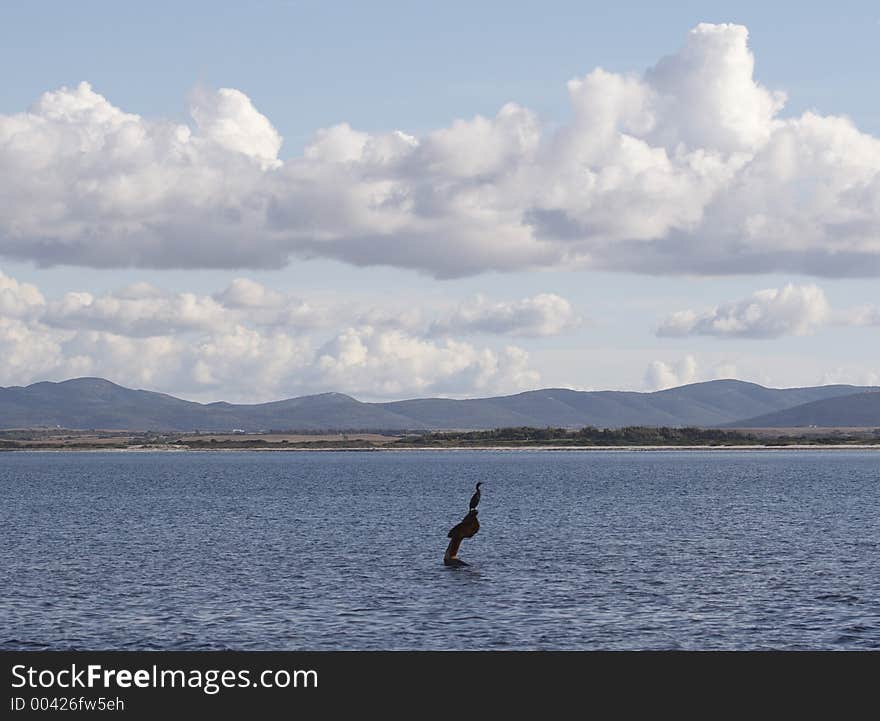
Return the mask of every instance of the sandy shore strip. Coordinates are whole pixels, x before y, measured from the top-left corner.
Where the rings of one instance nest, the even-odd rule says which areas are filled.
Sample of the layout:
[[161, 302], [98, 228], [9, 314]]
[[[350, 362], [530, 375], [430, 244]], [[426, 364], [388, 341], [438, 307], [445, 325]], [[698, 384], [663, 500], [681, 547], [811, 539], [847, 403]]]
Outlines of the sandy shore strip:
[[319, 453], [346, 452], [365, 452], [400, 453], [437, 451], [448, 452], [478, 451], [483, 452], [569, 451], [578, 452], [592, 451], [603, 452], [635, 452], [710, 451], [714, 452], [731, 451], [840, 451], [880, 451], [880, 444], [848, 444], [834, 445], [812, 444], [772, 445], [753, 444], [749, 445], [725, 446], [721, 445], [655, 446], [525, 446], [518, 447], [504, 446], [393, 447], [386, 446], [368, 447], [345, 447], [323, 448], [291, 447], [222, 448], [192, 448], [185, 446], [159, 447], [95, 448], [12, 448], [0, 449], [0, 455], [4, 452], [25, 453], [54, 453], [65, 452], [88, 453], [181, 453], [296, 452]]

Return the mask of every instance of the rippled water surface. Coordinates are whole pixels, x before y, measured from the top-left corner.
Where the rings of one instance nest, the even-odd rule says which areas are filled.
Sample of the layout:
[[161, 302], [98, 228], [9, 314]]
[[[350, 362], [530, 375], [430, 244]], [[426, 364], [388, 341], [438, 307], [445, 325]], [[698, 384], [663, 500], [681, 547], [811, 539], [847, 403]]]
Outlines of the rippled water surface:
[[[453, 649], [880, 648], [880, 453], [850, 451], [616, 452], [442, 452], [0, 453], [0, 648], [171, 649]], [[447, 530], [463, 516], [475, 481], [484, 480], [480, 534], [464, 543], [460, 556], [473, 565], [455, 570], [442, 566]]]

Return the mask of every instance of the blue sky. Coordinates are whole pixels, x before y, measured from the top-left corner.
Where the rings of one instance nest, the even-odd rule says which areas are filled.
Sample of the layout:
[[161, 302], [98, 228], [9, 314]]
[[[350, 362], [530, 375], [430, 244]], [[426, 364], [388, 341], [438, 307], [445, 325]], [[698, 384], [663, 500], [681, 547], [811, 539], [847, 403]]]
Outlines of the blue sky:
[[[641, 110], [660, 130], [632, 130], [640, 120], [621, 115], [618, 131], [635, 137], [690, 169], [698, 155], [715, 154], [742, 177], [720, 180], [721, 210], [709, 199], [696, 209], [677, 184], [646, 200], [645, 218], [622, 229], [595, 211], [618, 197], [582, 203], [579, 183], [565, 188], [567, 221], [581, 223], [576, 253], [559, 237], [548, 247], [539, 235], [520, 247], [509, 226], [487, 227], [483, 211], [498, 215], [530, 195], [520, 217], [530, 218], [546, 185], [567, 171], [548, 166], [539, 187], [508, 187], [506, 166], [481, 194], [442, 200], [457, 213], [463, 203], [475, 214], [422, 234], [426, 216], [404, 226], [383, 218], [381, 242], [372, 226], [337, 227], [335, 181], [286, 207], [281, 223], [296, 224], [326, 197], [328, 217], [308, 220], [317, 235], [333, 234], [333, 249], [314, 245], [301, 228], [280, 257], [272, 246], [257, 267], [246, 261], [250, 228], [191, 222], [158, 239], [136, 240], [157, 223], [108, 190], [94, 206], [66, 195], [39, 196], [47, 178], [66, 188], [96, 181], [102, 193], [131, 168], [135, 154], [108, 171], [109, 145], [93, 148], [89, 167], [65, 155], [68, 136], [59, 133], [54, 158], [44, 160], [45, 137], [28, 146], [33, 162], [0, 155], [12, 200], [0, 205], [0, 293], [1, 386], [87, 373], [200, 399], [253, 400], [332, 389], [370, 398], [428, 395], [479, 395], [552, 385], [646, 389], [731, 374], [775, 386], [831, 382], [880, 383], [875, 259], [879, 204], [870, 166], [880, 128], [876, 83], [880, 13], [874, 4], [716, 3], [423, 3], [211, 2], [135, 4], [85, 1], [5, 4], [0, 11], [0, 117], [55, 112], [34, 108], [43, 93], [90, 83], [75, 102], [103, 103], [141, 117], [150, 134], [157, 123], [196, 126], [189, 109], [195, 104], [220, 124], [231, 111], [242, 135], [217, 141], [227, 153], [248, 155], [268, 175], [281, 172], [269, 164], [303, 157], [319, 130], [343, 123], [376, 139], [400, 130], [427, 149], [435, 132], [481, 115], [490, 119], [509, 101], [532, 112], [546, 140], [560, 129], [595, 135], [594, 111], [615, 86], [584, 90], [584, 118], [575, 113], [566, 83], [600, 67], [617, 77], [639, 77], [646, 97], [666, 93], [675, 103]], [[689, 115], [712, 114], [711, 75], [692, 82], [689, 47], [708, 68], [728, 46], [689, 46], [689, 32], [701, 22], [746, 25], [756, 84], [743, 91], [736, 75], [718, 116], [744, 125], [716, 138]], [[415, 193], [462, 178], [460, 167], [438, 180], [430, 174], [481, 153], [497, 136], [476, 143], [460, 129], [435, 142], [423, 169], [401, 171], [391, 180]], [[779, 162], [782, 133], [791, 133], [804, 176], [777, 165], [760, 193], [780, 200], [761, 204], [748, 194], [756, 172], [734, 158], [740, 152], [755, 169]], [[714, 237], [718, 223], [733, 216], [773, 229], [755, 240], [773, 251], [741, 255], [735, 231]], [[259, 284], [288, 310], [216, 300], [241, 277]], [[245, 177], [241, 157], [198, 156], [216, 179]], [[263, 193], [283, 204], [289, 186], [224, 190], [223, 208]], [[20, 180], [35, 208], [65, 207], [63, 222], [48, 224], [20, 211]], [[784, 108], [742, 119], [735, 109], [770, 100], [772, 90], [786, 93]], [[188, 293], [202, 315], [182, 325], [168, 321]], [[682, 61], [665, 84], [645, 72], [673, 54]], [[791, 207], [793, 186], [818, 215], [802, 226]], [[851, 130], [827, 120], [813, 128], [795, 121], [808, 111], [821, 119], [846, 115]], [[165, 243], [186, 262], [150, 255], [157, 243]], [[232, 110], [212, 95], [220, 88], [236, 88]], [[614, 165], [601, 154], [583, 162], [597, 173]], [[88, 243], [120, 252], [106, 264]], [[272, 379], [260, 389], [241, 379], [248, 374]], [[168, 208], [193, 208], [169, 191]], [[297, 323], [279, 318], [298, 302]], [[517, 134], [529, 131], [531, 120], [517, 116]], [[836, 185], [820, 196], [812, 194], [832, 176]], [[474, 207], [497, 191], [500, 205]], [[22, 131], [8, 119], [6, 142]], [[143, 282], [151, 291], [119, 291]], [[352, 139], [335, 137], [333, 153]], [[484, 183], [483, 169], [467, 182]], [[751, 137], [753, 121], [767, 125]], [[841, 252], [853, 257], [836, 269]], [[669, 207], [672, 217], [654, 228]]]
[[0, 60], [8, 70], [0, 92], [0, 102], [6, 111], [27, 107], [42, 91], [87, 80], [121, 107], [146, 115], [183, 116], [185, 96], [197, 83], [238, 88], [248, 94], [287, 140], [283, 152], [297, 152], [316, 129], [344, 119], [365, 130], [428, 130], [477, 113], [492, 114], [507, 100], [515, 100], [558, 120], [569, 113], [563, 83], [598, 66], [620, 71], [643, 70], [680, 45], [683, 34], [699, 22], [736, 22], [750, 28], [750, 44], [758, 59], [757, 77], [766, 85], [788, 90], [790, 113], [810, 108], [851, 115], [863, 130], [880, 133], [880, 109], [870, 90], [877, 66], [880, 13], [875, 3], [649, 2], [376, 2], [157, 2], [141, 4], [85, 0], [75, 3], [36, 1], [4, 4], [0, 12]]
[[871, 90], [879, 56], [880, 11], [874, 3], [670, 2], [443, 2], [186, 2], [118, 3], [90, 0], [75, 3], [35, 1], [5, 4], [0, 12], [0, 60], [8, 70], [0, 91], [0, 103], [7, 112], [27, 107], [42, 91], [86, 79], [119, 106], [141, 114], [184, 117], [186, 95], [195, 84], [237, 88], [248, 94], [287, 140], [283, 152], [297, 152], [315, 129], [344, 120], [366, 130], [428, 130], [477, 113], [492, 114], [506, 101], [515, 100], [554, 120], [569, 112], [564, 82], [597, 66], [619, 71], [641, 71], [678, 46], [687, 30], [700, 22], [735, 22], [750, 28], [750, 44], [758, 59], [757, 76], [763, 84], [788, 90], [790, 113], [810, 108], [851, 115], [863, 130], [880, 133], [880, 110]]

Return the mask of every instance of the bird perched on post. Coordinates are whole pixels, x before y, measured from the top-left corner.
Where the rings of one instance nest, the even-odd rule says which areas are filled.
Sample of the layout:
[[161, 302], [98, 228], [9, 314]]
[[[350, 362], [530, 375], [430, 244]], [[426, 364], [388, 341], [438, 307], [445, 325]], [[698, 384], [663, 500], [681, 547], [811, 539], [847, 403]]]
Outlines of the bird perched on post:
[[471, 497], [469, 505], [469, 509], [472, 510], [476, 509], [480, 501], [481, 495], [480, 487], [483, 483], [479, 481], [476, 485], [476, 489], [475, 493]]

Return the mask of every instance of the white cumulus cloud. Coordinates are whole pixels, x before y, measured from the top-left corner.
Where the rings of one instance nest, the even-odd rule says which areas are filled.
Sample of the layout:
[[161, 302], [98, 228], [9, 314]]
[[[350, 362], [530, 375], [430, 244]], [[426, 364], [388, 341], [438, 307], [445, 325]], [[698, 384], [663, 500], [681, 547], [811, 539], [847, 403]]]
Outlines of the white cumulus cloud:
[[678, 361], [674, 362], [669, 362], [658, 360], [651, 361], [645, 373], [644, 385], [647, 390], [661, 390], [696, 382], [697, 378], [697, 361], [692, 355], [688, 355]]
[[22, 283], [0, 271], [0, 316], [11, 318], [25, 318], [32, 317], [40, 313], [45, 304], [45, 300], [42, 294], [36, 286], [26, 283]]
[[277, 158], [282, 142], [282, 138], [266, 117], [259, 113], [245, 94], [235, 89], [223, 88], [215, 92], [200, 89], [193, 93], [191, 100], [191, 114], [201, 136], [214, 142], [226, 149], [257, 159], [264, 168], [277, 167], [280, 163]]
[[528, 355], [521, 349], [508, 346], [499, 352], [451, 339], [439, 341], [415, 337], [400, 331], [380, 331], [366, 327], [343, 331], [319, 350], [312, 373], [324, 387], [331, 388], [353, 383], [358, 386], [367, 382], [381, 395], [395, 398], [410, 393], [456, 395], [478, 392], [493, 393], [512, 388], [533, 388], [539, 381], [539, 374], [528, 367]]
[[482, 296], [476, 297], [472, 302], [460, 305], [447, 317], [434, 322], [431, 326], [433, 333], [487, 333], [529, 337], [552, 336], [561, 334], [575, 327], [580, 322], [570, 302], [561, 296], [550, 293], [543, 293], [511, 302], [493, 302]]
[[789, 284], [783, 287], [761, 290], [744, 299], [723, 304], [705, 311], [686, 310], [674, 313], [663, 320], [657, 330], [657, 336], [680, 337], [697, 335], [748, 338], [775, 338], [787, 335], [805, 335], [828, 322], [831, 316], [831, 310], [824, 292], [819, 286]]
[[[644, 389], [651, 391], [656, 391], [704, 381], [735, 378], [739, 377], [736, 364], [729, 361], [723, 361], [711, 363], [699, 362], [693, 354], [688, 354], [675, 361], [655, 360], [651, 361], [646, 369], [644, 379]], [[750, 371], [745, 375], [754, 376]]]
[[236, 89], [198, 90], [191, 95], [189, 123], [145, 118], [120, 109], [86, 83], [45, 93], [28, 111], [0, 116], [0, 255], [39, 263], [164, 268], [274, 268], [295, 258], [327, 257], [358, 265], [390, 265], [445, 277], [546, 266], [692, 274], [794, 272], [825, 276], [872, 276], [880, 273], [880, 141], [840, 115], [783, 115], [784, 93], [757, 84], [745, 26], [701, 24], [689, 31], [682, 47], [641, 74], [622, 74], [599, 68], [567, 83], [573, 118], [561, 127], [545, 125], [529, 109], [509, 102], [493, 116], [461, 119], [419, 137], [400, 131], [370, 134], [343, 123], [318, 130], [301, 156], [281, 157], [282, 138], [246, 95]]
[[49, 302], [42, 320], [48, 325], [62, 328], [102, 330], [128, 336], [154, 336], [193, 330], [219, 330], [229, 323], [223, 308], [211, 298], [189, 293], [166, 295], [132, 296], [131, 289], [125, 289], [118, 295], [109, 294], [98, 298], [87, 292], [68, 292], [60, 300]]
[[[238, 279], [214, 295], [169, 292], [141, 282], [101, 296], [74, 290], [57, 299], [46, 299], [37, 287], [0, 274], [0, 386], [87, 375], [105, 377], [125, 385], [148, 388], [206, 400], [257, 401], [327, 391], [347, 392], [363, 398], [397, 398], [428, 394], [460, 396], [521, 391], [536, 386], [540, 380], [525, 351], [513, 345], [481, 346], [463, 341], [451, 326], [441, 338], [433, 331], [431, 318], [448, 318], [446, 308], [416, 308], [401, 315], [355, 302], [313, 303], [266, 287], [249, 279]], [[518, 323], [503, 317], [497, 327], [479, 331], [505, 336], [512, 329], [557, 322], [527, 315]], [[486, 300], [482, 317], [485, 322], [493, 313], [509, 307]], [[533, 298], [518, 303], [528, 309]], [[554, 295], [556, 305], [568, 303]]]

